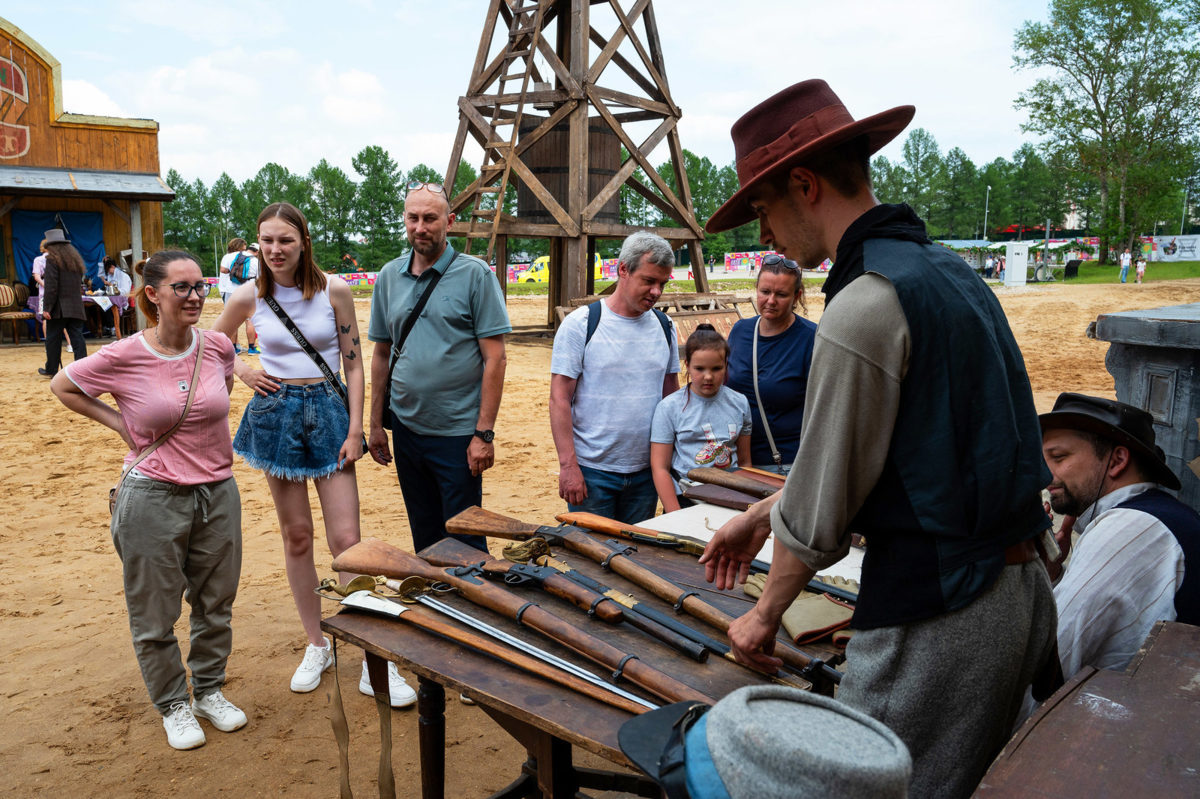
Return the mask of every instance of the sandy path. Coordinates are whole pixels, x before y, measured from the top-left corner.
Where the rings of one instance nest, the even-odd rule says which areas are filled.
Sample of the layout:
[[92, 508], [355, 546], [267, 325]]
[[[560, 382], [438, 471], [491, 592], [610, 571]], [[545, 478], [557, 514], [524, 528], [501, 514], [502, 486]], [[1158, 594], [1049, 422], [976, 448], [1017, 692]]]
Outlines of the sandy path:
[[[291, 694], [287, 684], [305, 643], [288, 594], [273, 507], [263, 478], [238, 461], [234, 467], [244, 503], [244, 562], [226, 694], [252, 717], [246, 730], [227, 735], [206, 728], [207, 746], [188, 753], [168, 749], [157, 715], [149, 704], [132, 655], [117, 559], [109, 537], [106, 495], [119, 469], [120, 449], [116, 435], [61, 408], [35, 370], [44, 362], [41, 348], [0, 346], [0, 428], [7, 456], [0, 469], [9, 509], [0, 525], [0, 613], [4, 621], [4, 653], [0, 684], [4, 725], [0, 735], [0, 760], [12, 795], [208, 796], [212, 795], [324, 797], [336, 794], [336, 749], [328, 723], [328, 675], [318, 691], [304, 696]], [[1083, 332], [1099, 313], [1200, 301], [1200, 280], [1142, 285], [1052, 286], [1000, 291], [1001, 300], [1024, 352], [1040, 410], [1047, 410], [1060, 390], [1079, 390], [1113, 396], [1113, 383], [1103, 364], [1107, 343], [1088, 340]], [[504, 514], [547, 521], [561, 508], [556, 489], [556, 463], [547, 417], [550, 348], [533, 344], [510, 344], [504, 401], [497, 425], [497, 465], [484, 480], [485, 505]], [[448, 796], [479, 796], [501, 788], [515, 775], [524, 753], [479, 710], [448, 703]], [[354, 784], [361, 797], [373, 793], [377, 735], [373, 700], [358, 693], [359, 658], [350, 654], [338, 668], [351, 729]], [[393, 472], [368, 462], [359, 468], [363, 531], [409, 547], [405, 513]], [[395, 717], [395, 765], [401, 786], [416, 781], [416, 717], [410, 710]], [[535, 324], [545, 319], [543, 298], [516, 298], [508, 303], [514, 324]], [[233, 396], [235, 426], [250, 393], [240, 383]], [[810, 317], [820, 318], [820, 294], [809, 300]], [[318, 564], [329, 564], [328, 548], [318, 539]], [[205, 324], [210, 324], [221, 304], [206, 308]], [[368, 302], [358, 301], [360, 321], [365, 326]], [[176, 631], [186, 638], [186, 621]]]

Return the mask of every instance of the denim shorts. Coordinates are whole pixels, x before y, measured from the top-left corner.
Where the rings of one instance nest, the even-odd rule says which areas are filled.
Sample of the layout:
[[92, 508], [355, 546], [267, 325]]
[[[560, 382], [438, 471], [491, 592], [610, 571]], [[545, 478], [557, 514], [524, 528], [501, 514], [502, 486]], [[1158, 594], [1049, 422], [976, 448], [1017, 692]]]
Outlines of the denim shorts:
[[275, 477], [295, 481], [329, 476], [338, 470], [338, 455], [349, 430], [349, 414], [341, 399], [326, 381], [302, 386], [284, 384], [274, 393], [264, 396], [256, 393], [247, 406], [233, 442], [233, 450], [251, 466]]

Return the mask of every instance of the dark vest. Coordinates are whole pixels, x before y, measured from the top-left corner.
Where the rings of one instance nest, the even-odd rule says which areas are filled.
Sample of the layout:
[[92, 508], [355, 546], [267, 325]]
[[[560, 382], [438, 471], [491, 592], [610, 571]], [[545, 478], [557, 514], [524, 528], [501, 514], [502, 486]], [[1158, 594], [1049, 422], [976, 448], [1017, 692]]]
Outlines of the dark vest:
[[1175, 595], [1174, 603], [1178, 622], [1200, 626], [1200, 577], [1195, 573], [1200, 571], [1200, 516], [1193, 509], [1159, 489], [1150, 489], [1115, 506], [1121, 508], [1137, 510], [1153, 516], [1169, 529], [1183, 550], [1185, 564], [1184, 581]]
[[854, 628], [870, 628], [913, 622], [967, 606], [993, 584], [1005, 565], [1004, 549], [1034, 536], [1049, 526], [1039, 493], [1051, 480], [1042, 456], [1040, 428], [1023, 359], [1002, 310], [991, 289], [957, 256], [937, 246], [893, 239], [870, 239], [863, 243], [864, 269], [885, 277], [894, 286], [909, 327], [911, 347], [908, 370], [902, 384], [899, 410], [883, 473], [849, 527], [868, 538]]

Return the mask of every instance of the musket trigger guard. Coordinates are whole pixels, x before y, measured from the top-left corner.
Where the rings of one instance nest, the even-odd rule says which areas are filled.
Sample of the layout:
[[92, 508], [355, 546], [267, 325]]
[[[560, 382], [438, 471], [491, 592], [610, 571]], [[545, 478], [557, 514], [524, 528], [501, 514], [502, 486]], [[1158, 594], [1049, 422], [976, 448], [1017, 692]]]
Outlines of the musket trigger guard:
[[633, 654], [627, 654], [620, 660], [616, 669], [612, 674], [613, 683], [619, 682], [622, 677], [627, 662], [633, 659], [637, 659], [637, 656]]
[[457, 590], [454, 586], [446, 582], [440, 581], [432, 581], [430, 585], [429, 591], [433, 593], [437, 593], [441, 594], [452, 593]]
[[673, 609], [678, 613], [682, 608], [682, 607], [687, 598], [694, 596], [699, 597], [698, 591], [689, 591], [679, 595]]

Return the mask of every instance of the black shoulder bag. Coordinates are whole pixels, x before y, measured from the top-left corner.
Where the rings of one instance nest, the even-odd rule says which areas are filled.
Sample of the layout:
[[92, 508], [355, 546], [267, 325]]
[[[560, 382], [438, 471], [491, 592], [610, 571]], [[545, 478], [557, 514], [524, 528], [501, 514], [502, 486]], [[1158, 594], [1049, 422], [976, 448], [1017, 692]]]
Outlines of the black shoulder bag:
[[[316, 363], [324, 378], [335, 390], [349, 412], [349, 401], [347, 393], [323, 357], [310, 343], [287, 313], [278, 303], [272, 295], [268, 294], [264, 299], [265, 304], [272, 310], [308, 356]], [[369, 451], [365, 435], [362, 440], [363, 453]]]
[[[416, 320], [421, 314], [443, 273], [434, 270], [427, 287], [402, 325], [399, 338], [391, 350], [387, 376], [383, 398], [383, 409], [382, 424], [385, 429], [390, 430], [394, 429], [395, 418], [390, 406], [392, 377], [398, 357], [411, 330]], [[450, 252], [450, 258], [447, 269], [453, 264], [456, 254], [452, 247], [447, 246]]]

